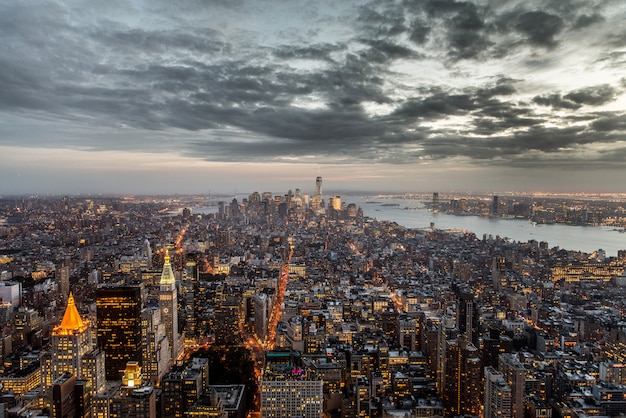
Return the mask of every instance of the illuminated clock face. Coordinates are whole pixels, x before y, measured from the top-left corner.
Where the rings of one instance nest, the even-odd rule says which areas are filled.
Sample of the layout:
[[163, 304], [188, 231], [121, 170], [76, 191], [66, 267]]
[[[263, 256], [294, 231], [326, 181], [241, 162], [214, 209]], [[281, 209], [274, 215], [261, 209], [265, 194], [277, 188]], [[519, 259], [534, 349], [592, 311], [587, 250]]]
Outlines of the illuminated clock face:
[[168, 313], [169, 311], [169, 310], [166, 306], [163, 310], [164, 313]]

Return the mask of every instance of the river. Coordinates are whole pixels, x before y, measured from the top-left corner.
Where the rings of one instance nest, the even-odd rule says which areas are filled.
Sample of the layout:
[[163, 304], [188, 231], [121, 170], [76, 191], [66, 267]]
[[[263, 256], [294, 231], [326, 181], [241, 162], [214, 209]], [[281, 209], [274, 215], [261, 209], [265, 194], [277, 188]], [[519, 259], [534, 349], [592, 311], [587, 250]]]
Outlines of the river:
[[541, 224], [534, 226], [528, 220], [471, 216], [458, 216], [441, 213], [434, 213], [424, 208], [418, 200], [399, 198], [360, 197], [346, 196], [341, 199], [347, 203], [354, 203], [361, 207], [365, 216], [382, 220], [392, 221], [409, 228], [429, 228], [432, 222], [438, 229], [455, 229], [471, 231], [479, 238], [485, 235], [498, 236], [520, 242], [526, 242], [530, 240], [546, 241], [551, 248], [557, 246], [564, 249], [591, 253], [599, 249], [605, 250], [607, 256], [616, 256], [618, 250], [626, 249], [626, 233], [620, 233], [612, 227], [590, 226], [578, 226], [562, 224]]
[[[591, 253], [599, 249], [605, 250], [607, 256], [617, 256], [617, 250], [626, 250], [626, 233], [620, 233], [612, 227], [588, 226], [578, 226], [562, 224], [540, 224], [534, 226], [527, 220], [473, 216], [458, 216], [441, 213], [434, 213], [424, 208], [420, 200], [402, 198], [342, 196], [342, 201], [348, 204], [353, 202], [362, 208], [365, 216], [382, 220], [392, 221], [409, 228], [428, 228], [432, 222], [438, 229], [454, 229], [472, 231], [479, 239], [484, 235], [498, 236], [520, 242], [526, 242], [530, 240], [546, 241], [551, 248], [557, 246], [564, 249]], [[193, 213], [217, 213], [218, 209], [217, 205], [193, 208]]]

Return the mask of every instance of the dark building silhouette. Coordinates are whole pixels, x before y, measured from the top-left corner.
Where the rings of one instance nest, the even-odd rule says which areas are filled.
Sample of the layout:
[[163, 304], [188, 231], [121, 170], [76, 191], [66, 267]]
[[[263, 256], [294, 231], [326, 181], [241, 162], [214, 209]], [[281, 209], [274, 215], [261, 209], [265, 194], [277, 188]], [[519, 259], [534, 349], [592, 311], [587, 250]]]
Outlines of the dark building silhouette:
[[479, 334], [479, 316], [477, 308], [477, 304], [471, 289], [467, 288], [461, 288], [458, 293], [457, 301], [458, 305], [457, 322], [457, 326], [461, 334], [465, 334], [468, 340], [477, 345]]
[[446, 340], [445, 375], [445, 383], [443, 387], [443, 403], [446, 416], [471, 415], [479, 415], [483, 400], [482, 367], [477, 348], [463, 336], [459, 335], [456, 340]]
[[135, 361], [142, 365], [141, 324], [141, 311], [142, 307], [141, 290], [139, 286], [104, 286], [97, 289], [96, 295], [98, 347], [105, 352], [106, 380], [121, 380], [127, 362]]
[[55, 380], [52, 386], [52, 417], [56, 418], [77, 417], [76, 405], [75, 386], [76, 379], [74, 375], [70, 373], [67, 373]]

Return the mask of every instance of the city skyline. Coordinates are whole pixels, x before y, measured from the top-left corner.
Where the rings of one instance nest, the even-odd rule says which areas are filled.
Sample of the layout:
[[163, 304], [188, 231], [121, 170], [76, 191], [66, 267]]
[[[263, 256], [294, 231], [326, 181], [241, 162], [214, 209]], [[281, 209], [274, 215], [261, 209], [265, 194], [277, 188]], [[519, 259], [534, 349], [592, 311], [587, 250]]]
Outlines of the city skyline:
[[501, 192], [505, 191], [582, 192], [626, 192], [626, 186], [615, 181], [626, 153], [626, 74], [624, 70], [626, 51], [626, 4], [617, 0], [491, 1], [348, 1], [344, 2], [214, 1], [187, 3], [124, 1], [102, 4], [80, 1], [60, 1], [43, 8], [36, 2], [0, 2], [0, 149], [0, 194], [154, 193], [222, 193], [285, 190], [298, 187], [312, 194], [315, 175], [323, 176], [326, 189], [383, 192]]

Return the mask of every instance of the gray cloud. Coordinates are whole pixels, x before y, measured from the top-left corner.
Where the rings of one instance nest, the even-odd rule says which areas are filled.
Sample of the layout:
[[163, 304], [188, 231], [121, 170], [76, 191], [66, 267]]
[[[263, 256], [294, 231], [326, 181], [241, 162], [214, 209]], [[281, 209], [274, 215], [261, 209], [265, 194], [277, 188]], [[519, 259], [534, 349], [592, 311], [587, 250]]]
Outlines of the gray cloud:
[[426, 41], [428, 36], [431, 31], [431, 27], [420, 19], [416, 19], [411, 24], [409, 29], [409, 39], [413, 42], [417, 44], [424, 44]]
[[[325, 160], [410, 163], [418, 159], [465, 157], [483, 164], [506, 164], [513, 160], [531, 165], [529, 155], [542, 154], [536, 164], [559, 160], [563, 150], [615, 142], [626, 130], [623, 113], [603, 111], [602, 106], [619, 98], [626, 84], [614, 78], [601, 85], [562, 88], [558, 80], [545, 80], [546, 90], [537, 92], [535, 81], [544, 69], [561, 68], [562, 45], [577, 41], [567, 37], [592, 27], [597, 33], [583, 32], [599, 46], [610, 14], [610, 5], [593, 7], [584, 2], [550, 3], [540, 11], [538, 2], [405, 1], [347, 2], [340, 16], [329, 1], [304, 5], [307, 15], [298, 15], [283, 2], [212, 2], [178, 5], [160, 1], [145, 9], [124, 2], [98, 5], [94, 11], [87, 4], [58, 2], [46, 11], [28, 2], [16, 4], [0, 0], [0, 111], [4, 116], [69, 122], [89, 130], [143, 130], [163, 134], [172, 139], [171, 150], [200, 158], [226, 161], [279, 160], [301, 156], [323, 156]], [[118, 140], [107, 142], [99, 135], [85, 135], [68, 140], [68, 145], [94, 149], [142, 149], [148, 143], [124, 144]], [[589, 54], [588, 67], [619, 68], [624, 53], [608, 46]], [[558, 109], [566, 115], [556, 118], [546, 107]], [[0, 138], [3, 143], [17, 143], [18, 139]], [[565, 126], [574, 121], [576, 127], [550, 128], [545, 126]], [[46, 144], [45, 135], [31, 139]], [[572, 152], [572, 161], [581, 160]]]
[[577, 109], [581, 107], [581, 104], [563, 98], [560, 94], [555, 93], [548, 95], [540, 96], [536, 96], [533, 98], [533, 102], [545, 106], [551, 106], [555, 108], [573, 109]]
[[580, 89], [571, 92], [562, 97], [559, 93], [555, 93], [545, 96], [537, 96], [533, 98], [534, 102], [540, 105], [547, 106], [551, 106], [555, 108], [570, 109], [578, 109], [583, 105], [598, 106], [609, 102], [615, 100], [617, 93], [616, 89], [609, 85], [603, 85], [593, 86]]
[[605, 84], [586, 88], [573, 91], [566, 95], [564, 99], [573, 101], [578, 104], [583, 104], [597, 106], [614, 100], [616, 96], [616, 91], [612, 86]]
[[577, 17], [573, 24], [573, 29], [583, 29], [601, 22], [605, 20], [603, 16], [594, 13], [590, 15], [586, 14], [583, 14]]
[[614, 132], [618, 133], [623, 132], [626, 128], [626, 112], [621, 114], [605, 114], [600, 117], [596, 120], [591, 123], [590, 128], [598, 132]]
[[529, 41], [536, 45], [550, 47], [554, 46], [556, 42], [555, 37], [562, 29], [564, 25], [562, 20], [559, 16], [540, 11], [529, 11], [518, 16], [514, 23], [514, 28], [527, 36]]
[[358, 10], [357, 23], [361, 26], [361, 30], [369, 36], [376, 38], [397, 36], [402, 34], [407, 31], [405, 13], [403, 9], [400, 5], [393, 2], [375, 2], [373, 3], [361, 6]]
[[323, 44], [300, 46], [287, 45], [277, 49], [273, 52], [276, 57], [283, 59], [307, 59], [334, 62], [331, 56], [331, 53], [340, 52], [346, 49], [345, 45], [328, 44]]

